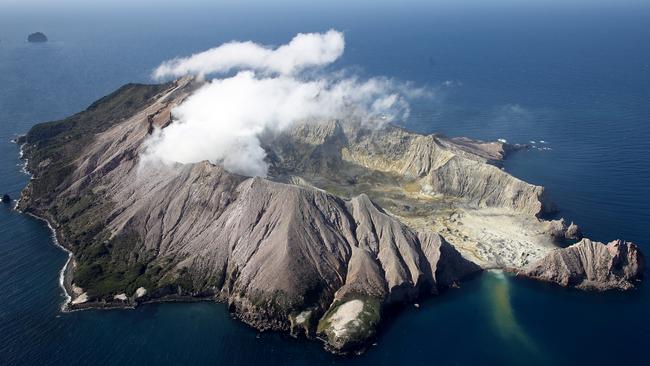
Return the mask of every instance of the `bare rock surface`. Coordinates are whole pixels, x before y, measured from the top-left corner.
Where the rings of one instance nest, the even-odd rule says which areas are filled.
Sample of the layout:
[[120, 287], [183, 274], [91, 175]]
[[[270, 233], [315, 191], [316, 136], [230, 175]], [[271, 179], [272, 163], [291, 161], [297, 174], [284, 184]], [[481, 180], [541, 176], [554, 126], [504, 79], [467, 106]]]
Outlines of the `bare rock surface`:
[[592, 241], [587, 238], [566, 248], [556, 249], [539, 261], [524, 269], [521, 274], [525, 276], [559, 284], [563, 286], [568, 286], [588, 290], [608, 290], [613, 289], [626, 290], [634, 287], [636, 281], [641, 278], [644, 268], [644, 259], [637, 245], [619, 240], [613, 241], [607, 244]]

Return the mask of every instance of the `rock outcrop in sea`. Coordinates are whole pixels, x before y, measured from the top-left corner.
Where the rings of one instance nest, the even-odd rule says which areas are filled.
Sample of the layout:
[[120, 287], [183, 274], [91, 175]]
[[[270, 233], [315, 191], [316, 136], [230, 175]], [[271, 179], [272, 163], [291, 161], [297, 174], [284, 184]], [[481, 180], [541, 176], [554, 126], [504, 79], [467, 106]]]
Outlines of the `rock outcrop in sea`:
[[540, 260], [523, 269], [521, 275], [533, 278], [587, 290], [596, 290], [600, 291], [613, 289], [626, 290], [634, 287], [636, 281], [642, 276], [644, 269], [644, 259], [637, 245], [619, 240], [613, 241], [606, 245], [602, 243], [592, 241], [587, 238], [566, 248], [556, 249]]
[[[230, 173], [220, 165], [207, 162], [173, 165], [143, 164], [140, 157], [151, 134], [172, 124], [171, 110], [201, 84], [188, 78], [161, 85], [129, 84], [92, 104], [87, 110], [62, 120], [36, 125], [20, 141], [32, 179], [23, 192], [17, 208], [48, 220], [56, 231], [59, 242], [74, 254], [63, 281], [72, 299], [68, 308], [122, 307], [150, 301], [208, 299], [226, 302], [233, 315], [260, 330], [272, 329], [322, 338], [334, 352], [358, 351], [374, 337], [386, 308], [443, 292], [484, 268], [527, 269], [526, 275], [568, 286], [601, 288], [631, 288], [643, 265], [637, 247], [624, 243], [596, 246], [584, 241], [577, 246], [559, 250], [557, 244], [581, 238], [577, 225], [543, 219], [554, 209], [543, 188], [521, 181], [501, 169], [501, 162], [516, 145], [414, 133], [389, 124], [375, 129], [354, 121], [305, 121], [283, 132], [260, 136], [269, 164], [268, 178], [253, 178]], [[580, 259], [568, 270], [561, 265], [574, 256]]]
[[36, 32], [28, 35], [28, 39], [27, 37], [28, 42], [33, 43], [40, 43], [47, 42], [48, 40], [47, 36], [44, 33], [40, 32]]

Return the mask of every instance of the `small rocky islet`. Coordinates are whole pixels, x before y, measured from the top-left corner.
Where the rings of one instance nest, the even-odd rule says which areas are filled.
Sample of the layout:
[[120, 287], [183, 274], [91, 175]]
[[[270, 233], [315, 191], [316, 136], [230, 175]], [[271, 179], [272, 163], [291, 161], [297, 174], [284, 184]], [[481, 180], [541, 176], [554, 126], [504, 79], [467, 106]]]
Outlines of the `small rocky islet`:
[[92, 104], [88, 109], [66, 119], [37, 125], [19, 139], [28, 170], [33, 175], [17, 206], [22, 211], [46, 219], [56, 231], [58, 242], [73, 254], [65, 269], [64, 286], [70, 298], [66, 309], [129, 307], [152, 301], [222, 300], [234, 316], [259, 330], [275, 330], [325, 341], [327, 349], [337, 353], [358, 352], [372, 342], [387, 308], [441, 294], [484, 269], [500, 269], [517, 275], [586, 290], [634, 289], [643, 272], [644, 258], [635, 244], [617, 240], [606, 245], [584, 238], [577, 224], [544, 219], [556, 210], [543, 188], [517, 179], [500, 168], [505, 157], [520, 146], [461, 138], [417, 134], [389, 124], [374, 129], [350, 119], [300, 123], [281, 133], [260, 137], [270, 167], [268, 178], [238, 176], [211, 162], [142, 168], [138, 159], [153, 131], [173, 124], [171, 110], [202, 84], [188, 77], [173, 82], [157, 85], [129, 84]]
[[44, 33], [40, 32], [36, 32], [28, 35], [27, 40], [28, 42], [33, 43], [43, 43], [48, 41], [47, 37]]

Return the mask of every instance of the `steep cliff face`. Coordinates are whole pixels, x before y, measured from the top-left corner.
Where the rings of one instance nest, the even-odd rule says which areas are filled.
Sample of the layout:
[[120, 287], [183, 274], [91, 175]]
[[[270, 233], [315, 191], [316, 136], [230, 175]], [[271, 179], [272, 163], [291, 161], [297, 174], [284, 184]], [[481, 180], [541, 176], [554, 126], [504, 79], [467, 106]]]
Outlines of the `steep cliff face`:
[[468, 204], [478, 207], [502, 207], [527, 214], [540, 215], [552, 210], [543, 193], [543, 188], [526, 183], [506, 173], [496, 166], [505, 157], [507, 146], [498, 142], [487, 143], [468, 139], [450, 139], [434, 135], [420, 135], [390, 126], [383, 129], [369, 131], [365, 134], [356, 134], [345, 150], [345, 160], [371, 169], [414, 178], [431, 193], [460, 198]]
[[642, 277], [645, 264], [644, 258], [635, 244], [618, 240], [605, 244], [585, 239], [566, 248], [558, 249], [551, 252], [546, 257], [524, 269], [521, 274], [528, 277], [556, 283], [566, 286], [589, 290], [608, 290], [613, 289], [626, 290], [634, 287], [636, 281]]
[[[551, 252], [558, 238], [574, 238], [578, 229], [559, 221], [547, 222], [536, 217], [549, 210], [542, 188], [518, 180], [497, 167], [510, 146], [471, 140], [419, 135], [390, 125], [371, 129], [355, 121], [304, 122], [280, 133], [261, 136], [269, 165], [269, 178], [239, 176], [209, 162], [170, 165], [144, 164], [140, 158], [152, 133], [173, 123], [172, 110], [199, 85], [187, 78], [163, 86], [129, 85], [93, 104], [89, 109], [65, 120], [35, 126], [21, 141], [33, 178], [22, 194], [19, 209], [47, 218], [56, 229], [60, 242], [73, 252], [73, 262], [68, 272], [67, 290], [73, 298], [70, 307], [118, 306], [159, 299], [214, 298], [228, 303], [233, 315], [260, 329], [285, 330], [325, 338], [332, 350], [347, 351], [362, 347], [375, 333], [385, 307], [440, 292], [485, 267], [521, 268]], [[629, 263], [605, 268], [600, 272], [633, 271]], [[557, 265], [546, 270], [563, 278]], [[611, 280], [598, 274], [592, 281]]]
[[525, 214], [542, 215], [553, 210], [553, 206], [546, 199], [543, 188], [522, 181], [501, 170], [499, 166], [509, 149], [517, 148], [498, 142], [485, 142], [462, 138], [451, 139], [435, 135], [421, 135], [390, 125], [370, 126], [352, 122], [330, 121], [326, 123], [308, 123], [301, 124], [279, 137], [270, 139], [266, 143], [272, 154], [274, 164], [279, 172], [298, 174], [313, 173], [333, 179], [350, 181], [360, 170], [372, 171], [409, 179], [425, 187], [426, 193], [458, 198], [474, 207], [501, 207]]

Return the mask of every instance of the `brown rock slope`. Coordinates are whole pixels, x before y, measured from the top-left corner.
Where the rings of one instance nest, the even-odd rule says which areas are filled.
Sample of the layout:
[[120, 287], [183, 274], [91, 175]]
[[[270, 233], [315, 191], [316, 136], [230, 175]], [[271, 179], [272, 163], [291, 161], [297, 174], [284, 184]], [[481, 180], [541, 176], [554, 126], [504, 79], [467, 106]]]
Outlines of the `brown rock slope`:
[[634, 287], [635, 281], [642, 276], [644, 268], [644, 258], [635, 244], [618, 240], [613, 241], [606, 245], [586, 239], [566, 248], [554, 250], [544, 258], [532, 264], [520, 273], [524, 276], [587, 290], [606, 290], [615, 289], [626, 290]]

